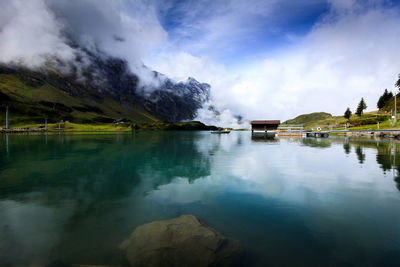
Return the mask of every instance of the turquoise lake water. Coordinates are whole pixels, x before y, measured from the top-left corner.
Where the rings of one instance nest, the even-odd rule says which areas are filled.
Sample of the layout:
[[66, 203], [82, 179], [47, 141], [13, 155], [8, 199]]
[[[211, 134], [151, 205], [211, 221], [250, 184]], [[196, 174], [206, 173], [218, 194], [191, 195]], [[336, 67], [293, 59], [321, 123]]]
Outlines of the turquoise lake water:
[[137, 226], [151, 221], [172, 218], [185, 214], [193, 214], [224, 235], [239, 240], [246, 251], [245, 266], [400, 266], [400, 145], [393, 140], [351, 139], [343, 137], [332, 137], [324, 139], [302, 138], [283, 138], [272, 141], [252, 138], [250, 132], [232, 132], [227, 135], [213, 135], [207, 132], [155, 132], [151, 133], [105, 135], [20, 135], [0, 136], [0, 265], [44, 264], [59, 259], [67, 263], [90, 264], [122, 264], [124, 260], [118, 246]]

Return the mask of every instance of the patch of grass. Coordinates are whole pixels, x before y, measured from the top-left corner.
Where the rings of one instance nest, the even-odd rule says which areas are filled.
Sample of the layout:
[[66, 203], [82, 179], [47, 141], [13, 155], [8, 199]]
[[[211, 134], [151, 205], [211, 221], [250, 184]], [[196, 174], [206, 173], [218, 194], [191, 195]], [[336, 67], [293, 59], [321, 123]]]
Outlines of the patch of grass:
[[[143, 131], [159, 131], [182, 130], [215, 130], [218, 128], [214, 126], [208, 126], [200, 122], [196, 121], [186, 122], [175, 123], [163, 122], [141, 123], [122, 123], [118, 124], [108, 123], [86, 124], [80, 124], [76, 123], [66, 122], [61, 123], [59, 128], [59, 124], [55, 123], [48, 123], [47, 126], [48, 131], [53, 131], [58, 132], [60, 128], [60, 130], [64, 132], [120, 132]], [[30, 124], [22, 123], [12, 125], [12, 128], [18, 128], [45, 129], [45, 122], [41, 123], [28, 123]]]
[[[94, 132], [103, 131], [125, 131], [130, 132], [132, 129], [130, 123], [112, 124], [114, 123], [94, 124], [83, 124], [64, 122], [60, 124], [61, 131], [69, 131], [73, 132], [86, 131]], [[33, 123], [31, 124], [21, 124], [13, 125], [13, 128], [32, 128], [45, 129], [45, 124], [43, 123], [38, 124]], [[56, 123], [48, 123], [47, 127], [49, 131], [59, 131], [59, 125]]]
[[[378, 130], [378, 124], [376, 123], [374, 124], [370, 124], [358, 126], [350, 127], [346, 129], [350, 130]], [[398, 123], [393, 127], [391, 126], [391, 122], [388, 120], [384, 121], [379, 123], [379, 130], [388, 129], [395, 129], [400, 127], [399, 123]], [[343, 130], [346, 128], [342, 127], [337, 127], [339, 128], [333, 128], [333, 130]]]

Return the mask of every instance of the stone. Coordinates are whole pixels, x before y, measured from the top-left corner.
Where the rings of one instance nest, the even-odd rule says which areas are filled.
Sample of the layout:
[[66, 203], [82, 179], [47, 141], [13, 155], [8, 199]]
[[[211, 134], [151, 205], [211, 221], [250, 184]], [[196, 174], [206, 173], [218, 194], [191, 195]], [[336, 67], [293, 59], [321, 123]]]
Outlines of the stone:
[[207, 226], [192, 215], [182, 215], [180, 217], [168, 220], [156, 221], [139, 226], [133, 231], [129, 238], [122, 243], [120, 247], [125, 253], [127, 259], [131, 266], [178, 266], [182, 267], [187, 266], [195, 267], [206, 266], [236, 266], [241, 265], [243, 250], [238, 240], [225, 237], [212, 228]]
[[72, 267], [72, 266], [67, 264], [60, 260], [55, 260], [51, 262], [44, 266], [47, 267]]

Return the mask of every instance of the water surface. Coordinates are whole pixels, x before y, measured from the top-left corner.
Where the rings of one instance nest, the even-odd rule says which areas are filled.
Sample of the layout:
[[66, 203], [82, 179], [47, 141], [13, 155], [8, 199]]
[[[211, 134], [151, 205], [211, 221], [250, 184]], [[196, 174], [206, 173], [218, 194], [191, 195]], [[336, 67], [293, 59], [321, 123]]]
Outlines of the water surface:
[[0, 136], [0, 265], [43, 264], [59, 259], [67, 263], [84, 264], [123, 264], [125, 259], [117, 247], [137, 226], [151, 221], [176, 217], [185, 214], [193, 214], [226, 236], [239, 239], [246, 251], [246, 266], [369, 266], [400, 265], [400, 194], [399, 190], [400, 150], [399, 144], [392, 140], [352, 139], [337, 137], [326, 139], [300, 138], [281, 138], [274, 141], [252, 138], [250, 132], [233, 132], [228, 135], [212, 135], [207, 132], [155, 132], [149, 133], [110, 135], [58, 135]]

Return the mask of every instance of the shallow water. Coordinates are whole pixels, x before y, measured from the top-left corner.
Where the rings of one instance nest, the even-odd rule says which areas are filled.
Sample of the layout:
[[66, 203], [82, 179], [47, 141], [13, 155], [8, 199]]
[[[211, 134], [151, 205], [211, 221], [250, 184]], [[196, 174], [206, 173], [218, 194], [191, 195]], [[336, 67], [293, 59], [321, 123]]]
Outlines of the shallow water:
[[118, 246], [137, 226], [151, 221], [176, 217], [183, 214], [193, 214], [224, 235], [240, 240], [246, 251], [245, 266], [368, 266], [399, 265], [400, 241], [400, 145], [391, 140], [353, 139], [334, 137], [327, 139], [307, 139], [283, 138], [272, 141], [252, 138], [250, 132], [232, 132], [228, 135], [212, 135], [207, 132], [155, 132], [151, 133], [108, 135], [0, 136], [0, 265], [43, 264], [59, 259], [67, 263], [84, 264], [122, 264], [124, 260]]

